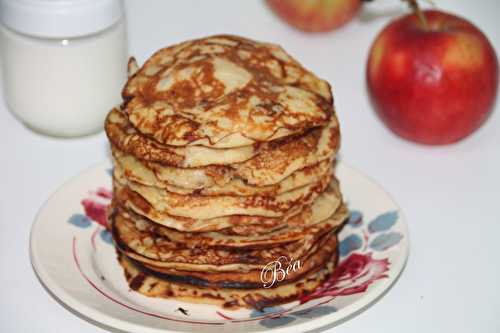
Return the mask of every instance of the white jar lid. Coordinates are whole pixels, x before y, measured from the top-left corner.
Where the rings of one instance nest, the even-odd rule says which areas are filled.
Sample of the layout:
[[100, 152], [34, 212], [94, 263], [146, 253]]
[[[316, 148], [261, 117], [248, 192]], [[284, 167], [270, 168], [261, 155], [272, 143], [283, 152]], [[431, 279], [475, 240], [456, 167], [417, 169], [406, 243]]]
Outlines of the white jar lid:
[[54, 38], [66, 38], [82, 36], [95, 33], [103, 30], [109, 27], [119, 20], [123, 13], [123, 4], [121, 0], [0, 0], [0, 19], [6, 26], [15, 31], [22, 33], [39, 37]]

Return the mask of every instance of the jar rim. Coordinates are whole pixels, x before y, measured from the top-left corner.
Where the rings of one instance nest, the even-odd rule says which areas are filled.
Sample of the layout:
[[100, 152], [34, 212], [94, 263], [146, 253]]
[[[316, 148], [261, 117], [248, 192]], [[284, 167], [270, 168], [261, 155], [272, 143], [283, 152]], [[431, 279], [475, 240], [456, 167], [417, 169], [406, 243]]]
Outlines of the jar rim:
[[123, 0], [56, 0], [0, 0], [0, 21], [11, 30], [35, 37], [52, 38], [65, 38], [78, 37], [93, 34], [106, 29], [116, 23], [124, 14]]

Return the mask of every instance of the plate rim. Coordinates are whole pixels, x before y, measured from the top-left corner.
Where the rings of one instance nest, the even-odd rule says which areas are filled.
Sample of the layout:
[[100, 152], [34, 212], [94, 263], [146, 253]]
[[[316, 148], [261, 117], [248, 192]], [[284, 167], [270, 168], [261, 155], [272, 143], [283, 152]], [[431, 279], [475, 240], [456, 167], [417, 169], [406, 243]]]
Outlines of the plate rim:
[[[37, 212], [30, 230], [29, 243], [30, 262], [36, 276], [42, 286], [51, 297], [66, 307], [68, 311], [95, 325], [101, 325], [105, 328], [116, 329], [136, 333], [178, 333], [183, 331], [177, 331], [166, 328], [156, 328], [117, 318], [105, 313], [96, 310], [69, 294], [52, 279], [47, 271], [43, 269], [40, 259], [34, 249], [37, 243], [36, 237], [38, 229], [43, 220], [41, 216], [47, 208], [50, 202], [74, 180], [94, 170], [103, 169], [111, 164], [109, 160], [105, 160], [88, 167], [63, 182], [47, 198]], [[337, 160], [335, 166], [335, 170], [340, 166], [351, 171], [364, 178], [386, 195], [398, 211], [400, 221], [406, 241], [402, 244], [401, 258], [392, 269], [397, 273], [391, 278], [381, 281], [360, 299], [339, 310], [329, 314], [289, 326], [269, 328], [263, 326], [261, 330], [252, 331], [256, 333], [271, 331], [277, 333], [284, 333], [293, 328], [300, 331], [309, 331], [326, 327], [330, 325], [333, 327], [341, 324], [364, 311], [384, 296], [400, 278], [407, 264], [410, 254], [410, 242], [409, 229], [406, 217], [398, 203], [394, 199], [379, 183], [369, 176], [342, 160]], [[333, 320], [337, 317], [337, 322]]]

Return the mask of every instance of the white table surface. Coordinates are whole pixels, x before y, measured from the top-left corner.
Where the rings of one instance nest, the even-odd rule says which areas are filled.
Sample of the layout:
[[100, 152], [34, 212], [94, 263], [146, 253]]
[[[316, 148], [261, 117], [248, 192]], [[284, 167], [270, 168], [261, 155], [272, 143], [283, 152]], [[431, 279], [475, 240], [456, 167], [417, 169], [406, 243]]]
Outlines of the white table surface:
[[[307, 35], [291, 29], [274, 16], [261, 1], [127, 1], [129, 28], [130, 52], [141, 62], [156, 49], [175, 42], [216, 33], [231, 33], [279, 43], [305, 65], [333, 84], [336, 105], [342, 128], [342, 159], [380, 182], [400, 205], [410, 226], [411, 248], [409, 261], [401, 278], [390, 292], [371, 308], [330, 331], [341, 332], [500, 332], [500, 214], [500, 102], [486, 124], [472, 136], [458, 144], [445, 147], [425, 147], [406, 142], [392, 135], [376, 117], [368, 101], [364, 78], [366, 57], [371, 42], [391, 16], [372, 17], [371, 13], [387, 12], [395, 16], [407, 9], [397, 0], [379, 0], [365, 8], [362, 16], [338, 32], [321, 35]], [[85, 138], [66, 140], [43, 137], [28, 130], [8, 112], [0, 96], [0, 332], [105, 332], [100, 328], [79, 318], [57, 303], [40, 285], [30, 265], [28, 236], [33, 219], [46, 198], [65, 181], [86, 168], [107, 158], [107, 143], [104, 133]], [[469, 18], [488, 36], [498, 53], [500, 49], [500, 1], [436, 0], [440, 8]]]

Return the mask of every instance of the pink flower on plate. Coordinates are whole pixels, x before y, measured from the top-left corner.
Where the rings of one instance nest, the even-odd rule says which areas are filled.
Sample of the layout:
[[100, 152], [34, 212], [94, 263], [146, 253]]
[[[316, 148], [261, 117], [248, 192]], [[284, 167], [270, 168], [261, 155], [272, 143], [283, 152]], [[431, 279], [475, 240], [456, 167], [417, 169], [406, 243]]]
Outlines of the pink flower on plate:
[[301, 304], [313, 299], [328, 296], [334, 297], [339, 296], [344, 296], [364, 292], [370, 284], [377, 280], [387, 277], [386, 273], [389, 268], [389, 260], [386, 258], [380, 260], [372, 258], [372, 253], [363, 254], [353, 253], [337, 267], [331, 277], [312, 293], [304, 296], [300, 300]]
[[99, 188], [94, 192], [90, 192], [90, 197], [83, 199], [81, 202], [85, 212], [85, 215], [90, 219], [107, 228], [107, 209], [110, 203], [112, 196], [112, 192], [104, 188]]

